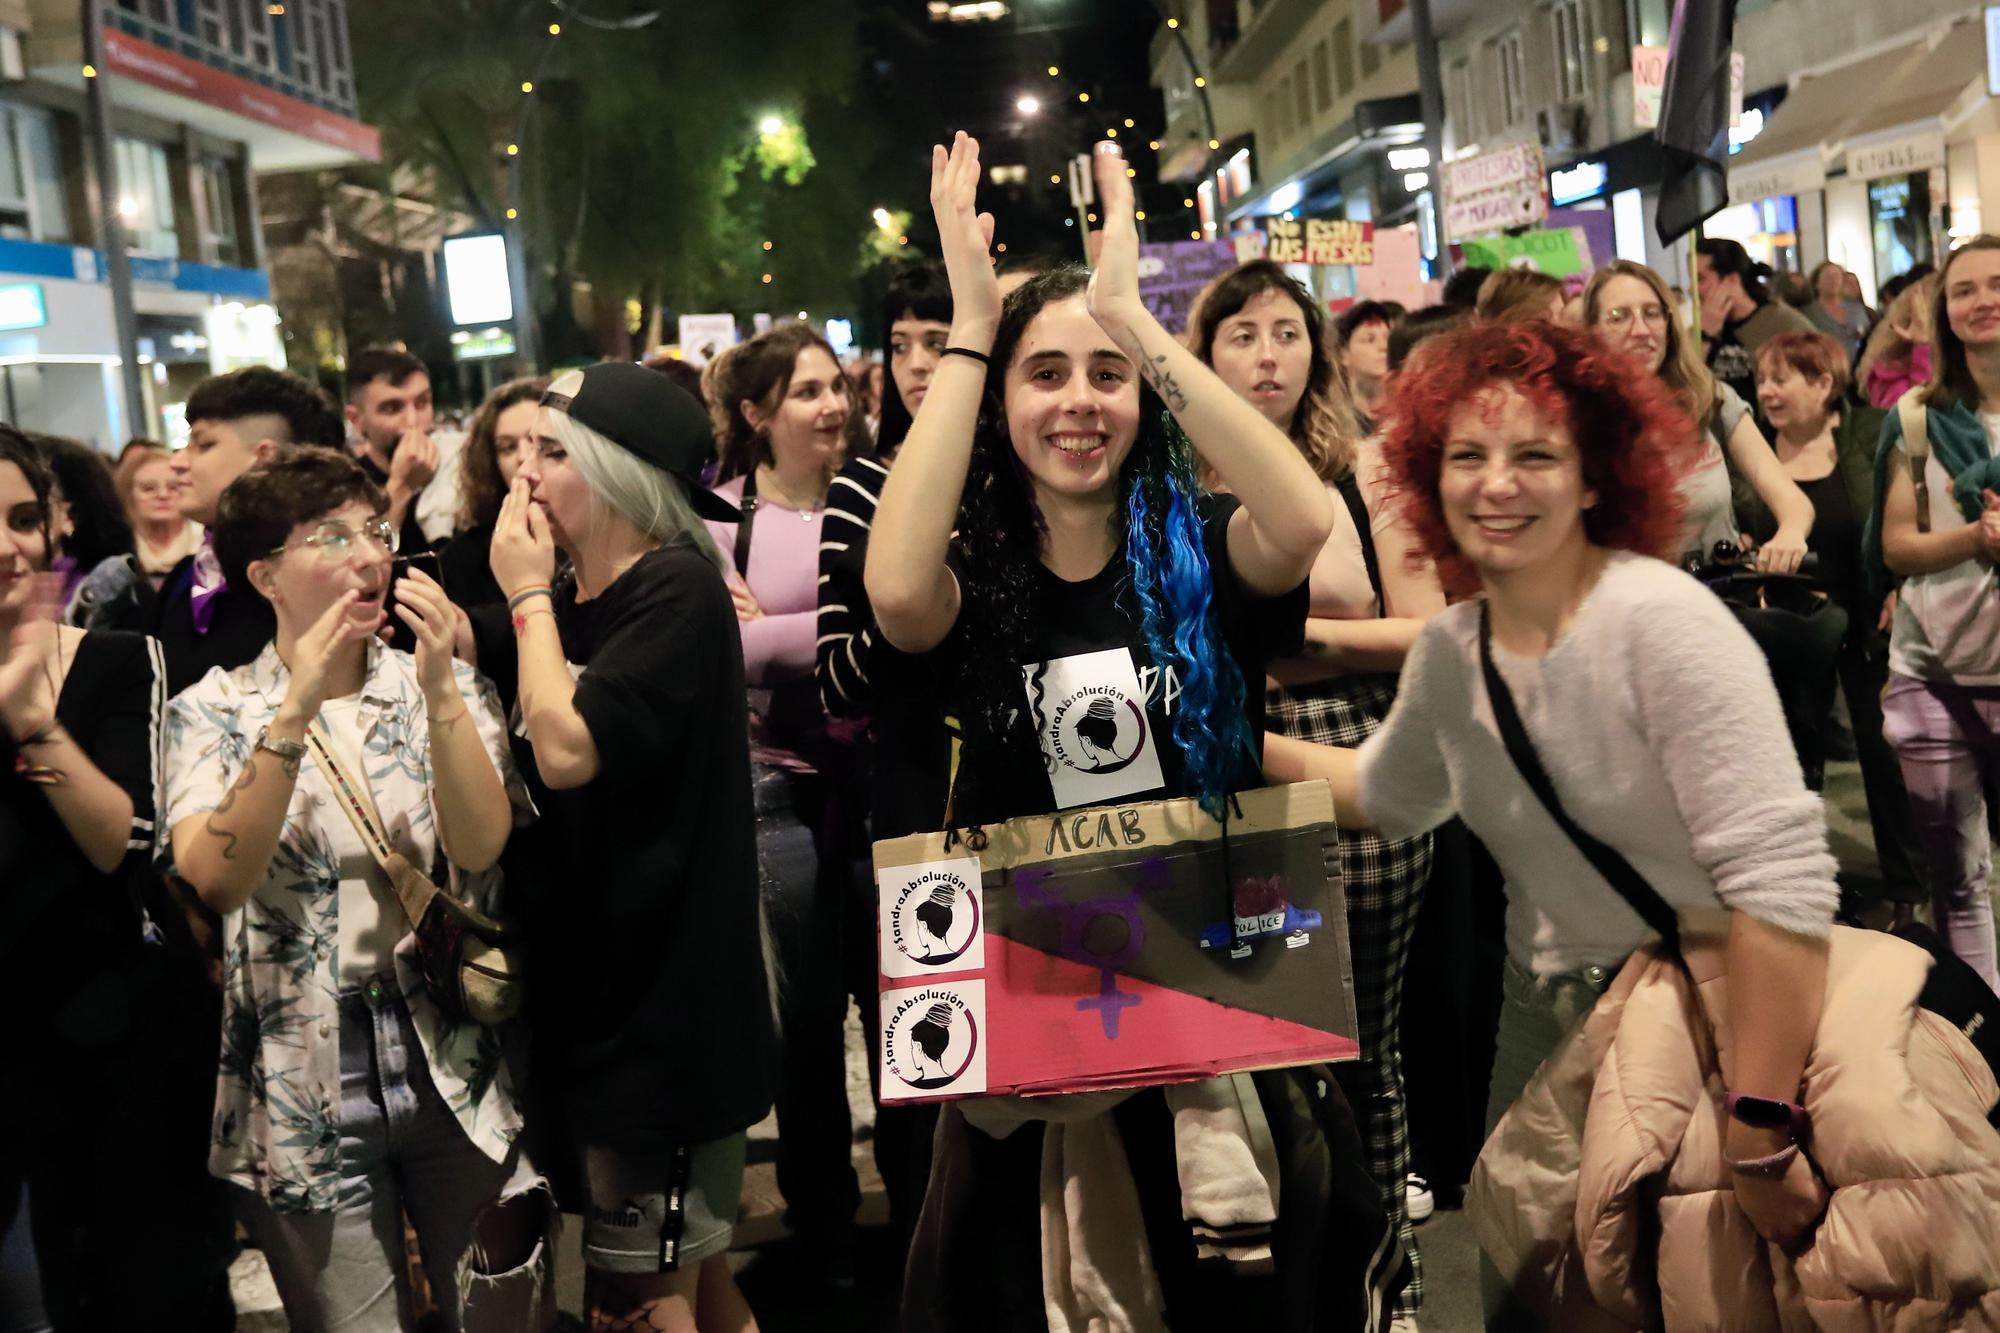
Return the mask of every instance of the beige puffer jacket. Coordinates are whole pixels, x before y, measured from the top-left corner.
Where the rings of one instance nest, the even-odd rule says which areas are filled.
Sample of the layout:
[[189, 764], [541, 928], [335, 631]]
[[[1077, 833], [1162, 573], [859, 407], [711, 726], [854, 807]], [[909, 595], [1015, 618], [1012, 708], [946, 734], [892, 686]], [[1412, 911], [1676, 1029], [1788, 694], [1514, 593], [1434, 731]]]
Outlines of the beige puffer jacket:
[[[2000, 1092], [1978, 1051], [1950, 1023], [1915, 1005], [1932, 961], [1921, 949], [1886, 934], [1836, 928], [1829, 957], [1827, 1001], [1807, 1071], [1805, 1102], [1815, 1121], [1811, 1153], [1833, 1190], [1827, 1214], [1796, 1257], [1762, 1241], [1733, 1202], [1721, 1153], [1725, 1084], [1707, 1033], [1690, 1023], [1689, 984], [1676, 966], [1647, 950], [1635, 956], [1584, 1024], [1553, 1054], [1483, 1151], [1466, 1204], [1483, 1248], [1555, 1329], [1843, 1330], [2000, 1329], [2000, 1133], [1985, 1118]], [[1720, 949], [1690, 948], [1688, 961], [1717, 1034], [1721, 1067], [1730, 1065]]]

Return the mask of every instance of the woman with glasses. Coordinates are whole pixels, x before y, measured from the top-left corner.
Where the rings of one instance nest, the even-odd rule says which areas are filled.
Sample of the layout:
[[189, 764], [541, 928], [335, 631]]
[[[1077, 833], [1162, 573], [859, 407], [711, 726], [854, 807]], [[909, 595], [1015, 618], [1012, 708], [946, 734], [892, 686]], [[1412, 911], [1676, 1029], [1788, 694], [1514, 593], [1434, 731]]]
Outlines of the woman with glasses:
[[1775, 573], [1795, 573], [1805, 555], [1813, 518], [1812, 504], [1779, 464], [1741, 395], [1713, 375], [1675, 318], [1673, 300], [1663, 278], [1648, 266], [1620, 259], [1596, 271], [1584, 294], [1584, 319], [1603, 345], [1630, 357], [1657, 377], [1703, 432], [1704, 446], [1699, 459], [1680, 484], [1686, 507], [1681, 551], [1696, 564], [1709, 564], [1718, 545], [1739, 548], [1743, 542], [1734, 511], [1730, 468], [1745, 479], [1775, 521], [1775, 531], [1756, 551], [1756, 568]]
[[431, 1289], [449, 1330], [540, 1328], [548, 1199], [517, 1141], [522, 1122], [500, 1030], [446, 1018], [424, 990], [403, 905], [362, 829], [370, 805], [393, 849], [476, 907], [498, 914], [496, 862], [517, 816], [528, 810], [491, 689], [452, 655], [455, 611], [437, 583], [415, 570], [395, 585], [396, 616], [416, 634], [414, 655], [382, 644], [396, 536], [383, 494], [351, 458], [317, 449], [289, 452], [242, 475], [221, 498], [215, 550], [232, 585], [254, 587], [275, 611], [276, 635], [254, 662], [230, 672], [216, 668], [170, 704], [165, 730], [161, 865], [186, 880], [224, 921], [224, 1015], [209, 1169], [237, 1186], [240, 1212], [269, 1264], [293, 1329], [393, 1329], [412, 1327], [401, 1218], [414, 1223]]

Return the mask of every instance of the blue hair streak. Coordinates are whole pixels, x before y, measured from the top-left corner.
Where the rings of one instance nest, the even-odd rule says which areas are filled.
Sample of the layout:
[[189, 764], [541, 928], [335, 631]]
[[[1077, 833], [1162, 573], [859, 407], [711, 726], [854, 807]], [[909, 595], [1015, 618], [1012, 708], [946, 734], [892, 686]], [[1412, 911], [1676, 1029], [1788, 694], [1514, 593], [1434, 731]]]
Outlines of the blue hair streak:
[[1247, 720], [1245, 682], [1233, 657], [1224, 649], [1212, 597], [1213, 577], [1195, 497], [1198, 493], [1190, 444], [1170, 413], [1162, 411], [1164, 445], [1131, 470], [1126, 495], [1125, 557], [1147, 644], [1159, 672], [1164, 695], [1166, 673], [1171, 668], [1181, 684], [1171, 730], [1184, 759], [1184, 789], [1212, 816], [1221, 820], [1227, 795], [1233, 788], [1253, 784], [1257, 775], [1256, 746]]

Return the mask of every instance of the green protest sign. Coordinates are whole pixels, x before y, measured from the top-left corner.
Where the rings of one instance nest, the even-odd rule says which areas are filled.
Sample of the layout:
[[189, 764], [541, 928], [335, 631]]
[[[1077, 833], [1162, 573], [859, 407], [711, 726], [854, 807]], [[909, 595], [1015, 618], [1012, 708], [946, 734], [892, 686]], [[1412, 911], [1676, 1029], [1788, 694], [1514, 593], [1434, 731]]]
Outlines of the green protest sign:
[[1558, 278], [1587, 272], [1591, 266], [1577, 228], [1529, 231], [1520, 235], [1491, 237], [1465, 241], [1461, 244], [1465, 265], [1490, 268], [1528, 267]]

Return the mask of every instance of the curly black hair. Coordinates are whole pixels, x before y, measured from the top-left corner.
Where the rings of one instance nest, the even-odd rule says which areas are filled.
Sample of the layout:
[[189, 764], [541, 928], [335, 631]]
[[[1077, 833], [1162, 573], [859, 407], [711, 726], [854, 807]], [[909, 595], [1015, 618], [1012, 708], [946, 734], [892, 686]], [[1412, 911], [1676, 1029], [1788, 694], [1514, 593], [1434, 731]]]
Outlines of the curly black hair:
[[[961, 615], [962, 653], [946, 693], [957, 702], [965, 752], [952, 802], [955, 823], [967, 826], [1023, 812], [992, 809], [993, 794], [1025, 781], [1047, 766], [1037, 734], [1044, 723], [1040, 678], [1048, 655], [1037, 611], [1036, 587], [1046, 526], [1010, 440], [1004, 398], [1005, 373], [1030, 323], [1050, 304], [1084, 294], [1089, 271], [1071, 265], [1035, 277], [1008, 297], [997, 329], [958, 521], [961, 583], [975, 614]], [[1118, 534], [1127, 574], [1122, 591], [1132, 597], [1151, 653], [1163, 672], [1172, 667], [1183, 681], [1172, 734], [1184, 757], [1184, 790], [1215, 812], [1228, 792], [1255, 778], [1254, 746], [1244, 709], [1245, 681], [1222, 643], [1213, 610], [1213, 584], [1201, 531], [1191, 450], [1150, 388], [1140, 387], [1139, 434], [1119, 476]], [[1023, 662], [1036, 664], [1027, 681], [1028, 708], [1022, 709]]]

